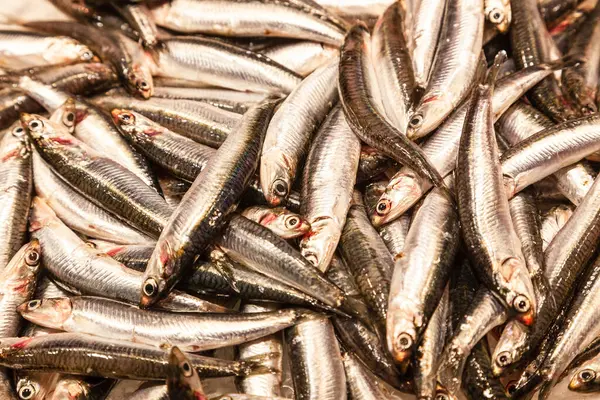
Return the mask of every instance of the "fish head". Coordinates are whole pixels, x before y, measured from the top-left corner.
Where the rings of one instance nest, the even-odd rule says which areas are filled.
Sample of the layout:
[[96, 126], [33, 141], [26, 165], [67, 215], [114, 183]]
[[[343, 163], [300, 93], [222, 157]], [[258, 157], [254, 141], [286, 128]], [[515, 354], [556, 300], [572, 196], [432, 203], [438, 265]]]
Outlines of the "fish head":
[[45, 227], [57, 219], [56, 215], [53, 210], [49, 207], [45, 201], [39, 197], [35, 196], [32, 200], [31, 211], [29, 217], [29, 232], [35, 232]]
[[300, 215], [292, 212], [282, 207], [275, 207], [277, 208], [268, 209], [268, 211], [262, 215], [258, 222], [272, 231], [279, 236], [285, 239], [292, 239], [302, 236], [308, 232], [310, 228], [310, 225], [307, 220]]
[[54, 389], [52, 393], [48, 394], [50, 398], [71, 399], [75, 400], [78, 399], [85, 399], [89, 398], [90, 390], [89, 384], [84, 381], [74, 378], [63, 379], [65, 378], [59, 380]]
[[452, 394], [448, 392], [448, 390], [438, 383], [436, 388], [435, 395], [435, 400], [457, 400], [457, 397]]
[[73, 137], [64, 127], [53, 122], [48, 119], [36, 114], [32, 114], [22, 113], [20, 119], [22, 125], [27, 131], [29, 136], [36, 145], [45, 150], [43, 151], [50, 151], [62, 148], [66, 146], [78, 145], [78, 140]]
[[27, 159], [31, 154], [31, 150], [30, 143], [25, 130], [21, 125], [20, 120], [19, 122], [10, 126], [4, 134], [0, 134], [0, 165], [3, 163], [18, 159]]
[[426, 98], [422, 99], [419, 105], [411, 115], [409, 121], [406, 136], [411, 140], [415, 140], [426, 136], [438, 127], [441, 123], [448, 115], [453, 110], [454, 106], [446, 93], [434, 93]]
[[130, 139], [136, 141], [147, 141], [163, 132], [164, 128], [158, 125], [141, 114], [131, 110], [123, 109], [112, 109], [111, 115], [115, 124], [124, 135]]
[[62, 106], [57, 109], [50, 117], [49, 120], [58, 124], [62, 124], [71, 134], [74, 132], [77, 121], [77, 111], [76, 102], [74, 98], [68, 98]]
[[61, 64], [77, 62], [98, 62], [99, 60], [90, 48], [71, 38], [63, 37], [48, 38], [52, 40], [43, 55], [46, 61], [50, 64]]
[[569, 390], [582, 393], [597, 392], [600, 388], [600, 375], [598, 372], [598, 361], [594, 358], [581, 365], [573, 374], [568, 385]]
[[7, 265], [0, 273], [0, 281], [3, 282], [3, 290], [24, 294], [28, 296], [33, 294], [38, 273], [40, 269], [41, 259], [41, 249], [38, 239], [33, 239], [32, 241], [22, 246]]
[[502, 286], [509, 288], [504, 297], [505, 301], [508, 306], [515, 314], [517, 320], [527, 326], [531, 326], [535, 318], [536, 303], [534, 290], [529, 273], [522, 258], [518, 257], [510, 257], [502, 261], [498, 268], [499, 278], [503, 281]]
[[184, 255], [175, 251], [168, 240], [159, 240], [155, 249], [151, 257], [148, 262], [146, 270], [144, 274], [141, 289], [140, 308], [147, 308], [154, 304], [166, 294], [168, 288], [167, 283], [169, 277], [173, 276], [176, 271], [180, 266], [182, 262], [181, 258]]
[[62, 330], [64, 329], [64, 324], [71, 316], [73, 307], [70, 299], [65, 297], [66, 298], [59, 298], [37, 299], [26, 302], [18, 306], [17, 310], [25, 319], [38, 325], [53, 329]]
[[202, 400], [206, 400], [201, 382], [196, 371], [184, 353], [176, 347], [172, 347], [169, 356], [169, 367], [167, 379], [167, 388], [169, 395], [174, 398]]
[[495, 377], [503, 374], [520, 359], [520, 357], [524, 352], [527, 346], [528, 331], [529, 329], [518, 321], [510, 321], [505, 327], [497, 343], [491, 358], [492, 358], [492, 371]]
[[24, 400], [40, 400], [44, 399], [47, 393], [45, 383], [52, 384], [49, 382], [43, 382], [48, 380], [46, 379], [40, 379], [37, 373], [31, 378], [31, 373], [26, 374], [28, 375], [22, 377], [17, 380], [16, 387], [16, 391], [19, 399]]
[[292, 181], [295, 176], [295, 169], [293, 169], [287, 157], [280, 151], [275, 149], [262, 154], [260, 162], [260, 182], [263, 193], [267, 202], [272, 206], [277, 206], [281, 204], [283, 200], [287, 198], [291, 190], [292, 185]]
[[127, 89], [131, 93], [144, 99], [149, 99], [153, 94], [154, 89], [152, 76], [148, 68], [139, 64], [134, 64], [132, 68], [127, 73], [125, 85]]
[[419, 307], [415, 302], [405, 298], [397, 298], [394, 302], [390, 304], [387, 315], [387, 328], [386, 336], [388, 348], [397, 364], [404, 365], [410, 361], [417, 339], [417, 337], [423, 326], [423, 315]]
[[340, 237], [342, 228], [333, 218], [325, 216], [314, 218], [310, 225], [310, 229], [302, 238], [300, 244], [300, 249], [301, 253], [306, 260], [321, 271], [325, 271], [332, 259]]
[[402, 168], [389, 182], [384, 192], [371, 212], [370, 218], [373, 225], [377, 227], [390, 222], [398, 218], [415, 204], [424, 193], [423, 186], [423, 179], [413, 171], [407, 168]]

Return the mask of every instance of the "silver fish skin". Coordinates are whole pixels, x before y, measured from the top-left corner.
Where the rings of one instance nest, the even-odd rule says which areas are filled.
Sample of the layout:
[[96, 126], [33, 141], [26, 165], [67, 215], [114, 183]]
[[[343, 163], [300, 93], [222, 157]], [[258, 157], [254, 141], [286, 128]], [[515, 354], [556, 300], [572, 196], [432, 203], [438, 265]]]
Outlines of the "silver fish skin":
[[214, 155], [216, 150], [175, 133], [153, 121], [134, 111], [123, 109], [113, 109], [111, 113], [114, 123], [118, 128], [122, 135], [127, 140], [141, 153], [150, 160], [175, 176], [192, 183]]
[[154, 98], [147, 100], [141, 100], [119, 94], [114, 95], [109, 93], [108, 95], [95, 97], [92, 101], [107, 111], [117, 108], [127, 109], [138, 112], [148, 118], [179, 134], [202, 144], [216, 148], [224, 142], [226, 138], [237, 126], [241, 118], [239, 114], [227, 111], [203, 102], [183, 99], [174, 99]]
[[446, 7], [447, 0], [440, 1], [436, 0], [420, 0], [416, 8], [414, 15], [413, 35], [414, 45], [414, 49], [412, 53], [412, 61], [415, 80], [415, 84], [422, 89], [426, 89], [429, 78], [431, 67], [434, 61], [435, 54], [442, 25], [443, 18]]
[[62, 221], [70, 228], [78, 232], [94, 238], [108, 240], [123, 244], [133, 244], [152, 243], [153, 239], [134, 229], [95, 204], [91, 202], [74, 190], [59, 177], [55, 174], [38, 153], [34, 150], [32, 155], [33, 161], [33, 173], [36, 195], [47, 203]]
[[286, 330], [286, 342], [288, 347], [292, 368], [292, 375], [294, 383], [294, 390], [297, 397], [308, 400], [347, 400], [346, 387], [346, 378], [339, 346], [331, 323], [327, 317], [315, 316]]
[[[166, 379], [168, 372], [168, 352], [157, 347], [136, 343], [106, 339], [95, 336], [65, 332], [33, 337], [19, 337], [3, 338], [0, 342], [0, 364], [21, 370], [69, 373], [79, 375], [97, 376], [120, 379], [148, 380], [153, 381]], [[256, 367], [251, 364], [187, 354], [191, 365], [203, 377], [216, 377], [240, 375], [253, 372]], [[89, 357], [91, 353], [99, 355], [96, 357]]]
[[295, 72], [301, 76], [306, 77], [318, 68], [328, 63], [339, 56], [339, 51], [337, 47], [332, 46], [321, 43], [308, 41], [299, 41], [297, 42], [277, 44], [260, 51], [264, 55], [276, 62]]
[[421, 342], [416, 349], [415, 358], [415, 367], [414, 382], [416, 395], [421, 400], [431, 400], [435, 398], [437, 385], [437, 375], [438, 365], [445, 343], [450, 332], [448, 324], [450, 314], [449, 291], [447, 287], [429, 322], [425, 331]]
[[435, 58], [430, 71], [430, 79], [423, 95], [410, 118], [407, 135], [412, 140], [423, 137], [438, 127], [441, 123], [465, 97], [475, 77], [483, 38], [484, 17], [483, 12], [483, 0], [460, 0], [447, 2], [446, 8]]
[[166, 224], [171, 213], [171, 209], [160, 195], [134, 174], [110, 158], [96, 151], [68, 133], [66, 129], [38, 115], [22, 114], [21, 121], [43, 159], [70, 185], [86, 198], [150, 236], [157, 237]]
[[[267, 358], [263, 364], [272, 371], [264, 374], [256, 374], [237, 378], [236, 384], [240, 392], [251, 395], [270, 397], [281, 396], [282, 392], [283, 370], [283, 336], [280, 332], [257, 339], [239, 345], [238, 350], [239, 355], [238, 360], [256, 360], [262, 357]], [[276, 310], [277, 306], [265, 303], [247, 303], [242, 306], [242, 312], [247, 313], [251, 313], [266, 312]]]
[[461, 137], [455, 172], [459, 214], [465, 242], [474, 265], [474, 270], [482, 281], [501, 298], [507, 308], [515, 311], [517, 319], [529, 326], [533, 323], [536, 309], [536, 301], [531, 279], [527, 270], [519, 239], [516, 234], [510, 214], [509, 205], [505, 192], [493, 122], [492, 103], [492, 93], [494, 89], [494, 80], [500, 65], [506, 57], [506, 53], [499, 53], [485, 82], [478, 85], [473, 92]]
[[[509, 108], [497, 122], [498, 133], [512, 146], [516, 145], [534, 134], [553, 127], [555, 124], [543, 114], [532, 107], [520, 101]], [[589, 164], [584, 161], [564, 167], [553, 174], [556, 179], [556, 186], [560, 192], [574, 204], [579, 205], [594, 181]]]
[[[425, 179], [416, 171], [404, 165], [390, 181], [375, 210], [371, 215], [372, 223], [377, 226], [391, 221], [401, 215], [413, 205], [432, 187], [431, 183]], [[469, 106], [470, 98], [467, 98], [442, 124], [431, 137], [427, 139], [422, 148], [425, 155], [442, 176], [446, 176], [455, 169], [460, 139], [465, 117]], [[510, 106], [541, 80], [551, 74], [554, 69], [563, 67], [564, 63], [559, 62], [555, 63], [549, 63], [531, 67], [507, 76], [497, 81], [492, 96], [492, 110], [495, 121]], [[480, 70], [486, 67], [480, 60]]]
[[359, 18], [373, 18], [377, 19], [389, 6], [394, 1], [388, 0], [315, 0], [316, 3], [336, 14], [352, 20]]
[[363, 141], [387, 156], [404, 165], [414, 168], [420, 175], [431, 181], [437, 186], [443, 186], [443, 180], [439, 173], [429, 162], [421, 149], [389, 123], [378, 111], [377, 94], [373, 92], [371, 80], [369, 46], [371, 38], [365, 26], [357, 23], [348, 33], [341, 51], [338, 82], [341, 103], [348, 123], [356, 135]]
[[342, 357], [345, 370], [348, 389], [350, 399], [357, 400], [376, 400], [380, 399], [397, 400], [402, 400], [408, 397], [406, 394], [402, 393], [373, 374], [362, 362], [357, 356], [352, 353], [345, 353]]
[[468, 357], [474, 347], [491, 329], [504, 323], [508, 317], [508, 313], [503, 305], [490, 290], [481, 286], [464, 315], [460, 320], [457, 327], [445, 347], [439, 363], [438, 378], [446, 390], [452, 395], [456, 395], [460, 390], [463, 372]]
[[25, 242], [27, 226], [27, 221], [31, 199], [33, 182], [32, 170], [31, 151], [30, 145], [24, 135], [24, 131], [16, 123], [0, 138], [0, 220], [3, 221], [0, 227], [0, 271], [6, 266], [19, 249]]
[[146, 48], [152, 48], [158, 44], [158, 30], [149, 8], [144, 4], [124, 4], [120, 5], [113, 3], [113, 5], [119, 13], [131, 26], [134, 30], [138, 32], [143, 46]]
[[334, 61], [318, 69], [301, 82], [284, 101], [275, 113], [268, 127], [262, 149], [260, 163], [260, 177], [261, 187], [267, 201], [272, 205], [276, 206], [280, 204], [282, 199], [288, 196], [297, 173], [298, 165], [305, 157], [308, 150], [310, 140], [312, 135], [323, 121], [338, 98], [338, 91], [335, 82], [338, 72], [338, 60]]
[[290, 400], [286, 397], [273, 397], [257, 396], [245, 394], [237, 393], [229, 393], [221, 395], [215, 397], [211, 397], [211, 400]]
[[[106, 114], [87, 102], [73, 98], [69, 94], [54, 87], [33, 79], [28, 76], [24, 76], [19, 79], [18, 87], [23, 90], [32, 98], [42, 105], [50, 114], [57, 113], [62, 116], [61, 121], [65, 126], [73, 127], [73, 135], [103, 155], [110, 155], [112, 159], [135, 174], [149, 186], [156, 188], [157, 183], [146, 160], [138, 153], [123, 139]], [[65, 107], [73, 112], [62, 113], [58, 110]]]
[[156, 86], [154, 92], [153, 98], [181, 99], [198, 101], [206, 103], [224, 110], [240, 114], [244, 114], [250, 107], [262, 101], [266, 97], [264, 94], [248, 92], [241, 92], [229, 89], [213, 88], [172, 87], [170, 86]]
[[2, 55], [0, 63], [0, 68], [19, 69], [50, 65], [83, 62], [90, 62], [94, 57], [94, 53], [86, 46], [74, 39], [67, 36], [48, 36], [26, 31], [6, 30], [0, 30], [0, 53]]
[[563, 228], [574, 212], [574, 208], [566, 205], [559, 205], [549, 210], [546, 214], [542, 216], [540, 231], [543, 243], [543, 250], [544, 252], [558, 232]]
[[31, 301], [18, 306], [18, 310], [24, 318], [39, 325], [69, 332], [89, 334], [106, 338], [147, 344], [159, 347], [165, 344], [178, 347], [185, 351], [196, 352], [240, 344], [275, 333], [296, 323], [303, 315], [302, 311], [291, 309], [280, 310], [257, 313], [188, 313], [184, 314], [150, 310], [141, 310], [135, 306], [104, 298], [83, 296], [79, 297], [46, 299]]
[[231, 2], [220, 0], [208, 0], [204, 1], [190, 0], [175, 0], [152, 10], [153, 17], [158, 25], [180, 32], [191, 33], [204, 33], [237, 37], [244, 36], [254, 37], [267, 36], [304, 39], [338, 46], [342, 43], [345, 30], [345, 22], [334, 15], [327, 12], [322, 7], [314, 7], [311, 3], [298, 0], [290, 0], [276, 3], [265, 1], [238, 0]]
[[322, 271], [326, 271], [332, 258], [341, 236], [350, 206], [360, 154], [360, 142], [348, 125], [341, 107], [336, 107], [323, 123], [312, 142], [310, 152], [306, 161], [302, 183], [301, 206], [301, 213], [310, 225], [310, 229], [304, 236], [299, 244], [302, 255], [312, 264]]
[[310, 228], [310, 224], [299, 214], [294, 213], [282, 207], [270, 208], [263, 206], [255, 206], [246, 208], [242, 211], [241, 215], [270, 229], [275, 234], [285, 239], [292, 239], [300, 237], [307, 233]]
[[[443, 295], [459, 245], [459, 226], [458, 215], [452, 203], [445, 194], [435, 188], [425, 199], [413, 216], [413, 220], [406, 238], [404, 253], [395, 262], [389, 295], [386, 336], [388, 348], [397, 363], [406, 363], [419, 342]], [[451, 188], [453, 182], [448, 182]]]
[[594, 114], [561, 123], [546, 129], [535, 134], [520, 142], [501, 155], [501, 162], [507, 196], [511, 197], [526, 187], [565, 167], [577, 162], [600, 149], [600, 141], [597, 135], [600, 131], [596, 128], [600, 122], [600, 116]]
[[266, 228], [241, 216], [233, 215], [228, 224], [215, 243], [233, 260], [275, 280], [282, 282], [315, 298], [332, 307], [339, 307], [345, 299], [344, 293], [325, 278], [323, 274], [305, 259], [300, 252]]
[[275, 94], [290, 94], [300, 83], [302, 78], [294, 72], [260, 54], [224, 42], [217, 39], [193, 37], [195, 38], [174, 38], [164, 40], [160, 49], [156, 49], [157, 75], [197, 81], [235, 90]]
[[[44, 256], [44, 266], [56, 282], [64, 289], [72, 293], [103, 296], [133, 303], [139, 302], [140, 289], [142, 282], [142, 273], [128, 269], [123, 265], [117, 262], [104, 253], [89, 246], [57, 218], [53, 211], [40, 199], [34, 197], [30, 222], [30, 233], [32, 238], [39, 240]], [[163, 309], [185, 311], [210, 311], [221, 312], [223, 308], [186, 294], [178, 293], [173, 293], [159, 304]]]
[[404, 13], [402, 2], [394, 2], [379, 18], [374, 28], [371, 40], [372, 67], [377, 79], [385, 113], [396, 129], [402, 133], [406, 133], [410, 109], [413, 105], [415, 82], [411, 59], [407, 42], [404, 37], [405, 28]]
[[278, 101], [271, 99], [267, 99], [251, 109], [246, 113], [235, 131], [231, 133], [195, 180], [170, 218], [159, 238], [154, 252], [148, 263], [144, 276], [140, 301], [141, 307], [148, 307], [167, 294], [177, 282], [186, 268], [190, 267], [196, 256], [204, 251], [209, 243], [217, 234], [224, 222], [224, 218], [233, 210], [258, 167], [260, 151], [268, 125]]

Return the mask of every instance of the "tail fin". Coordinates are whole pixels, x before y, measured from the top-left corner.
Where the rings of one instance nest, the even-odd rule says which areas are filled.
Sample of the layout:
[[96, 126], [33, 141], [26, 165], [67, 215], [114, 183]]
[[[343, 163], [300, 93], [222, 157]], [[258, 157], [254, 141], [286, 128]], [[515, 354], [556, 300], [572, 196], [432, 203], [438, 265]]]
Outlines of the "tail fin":
[[507, 55], [506, 51], [502, 50], [495, 56], [492, 66], [489, 69], [486, 76], [485, 80], [485, 84], [492, 88], [493, 88], [497, 77], [502, 65], [507, 59]]

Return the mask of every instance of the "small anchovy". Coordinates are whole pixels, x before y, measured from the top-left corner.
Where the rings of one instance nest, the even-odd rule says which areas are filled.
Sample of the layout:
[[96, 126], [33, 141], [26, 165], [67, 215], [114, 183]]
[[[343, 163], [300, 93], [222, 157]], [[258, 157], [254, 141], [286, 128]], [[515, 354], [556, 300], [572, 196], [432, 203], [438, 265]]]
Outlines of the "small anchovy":
[[63, 33], [57, 33], [62, 36], [48, 36], [26, 31], [4, 30], [0, 30], [0, 54], [2, 55], [0, 63], [0, 68], [17, 69], [28, 68], [41, 66], [92, 61], [95, 57], [93, 52], [87, 46]]
[[443, 16], [446, 8], [447, 0], [420, 0], [414, 13], [413, 38], [414, 36], [414, 49], [412, 53], [412, 60], [415, 79], [415, 84], [423, 91], [427, 86], [429, 79], [431, 67], [434, 61], [435, 54], [442, 25]]
[[338, 101], [338, 91], [334, 81], [338, 73], [338, 62], [335, 60], [312, 73], [284, 100], [274, 115], [268, 127], [261, 153], [260, 168], [260, 180], [262, 189], [266, 199], [269, 203], [275, 206], [280, 204], [282, 198], [286, 198], [290, 191], [300, 162], [305, 158], [312, 135], [325, 119], [333, 105]]
[[467, 95], [470, 87], [475, 78], [483, 36], [484, 16], [483, 12], [484, 4], [483, 0], [459, 0], [448, 1], [440, 34], [440, 38], [435, 59], [431, 68], [428, 84], [423, 95], [410, 118], [407, 134], [409, 138], [414, 139], [424, 137], [438, 127], [442, 122]]
[[352, 353], [345, 353], [342, 357], [345, 370], [349, 394], [352, 399], [371, 400], [387, 399], [390, 400], [401, 400], [407, 397], [402, 393], [373, 374], [362, 362], [357, 356]]
[[[36, 337], [14, 337], [0, 339], [0, 365], [20, 370], [68, 373], [78, 375], [97, 376], [116, 379], [165, 380], [169, 371], [168, 352], [154, 346], [97, 337], [89, 335], [72, 333], [53, 333]], [[215, 377], [243, 375], [259, 371], [264, 372], [262, 367], [258, 367], [253, 363], [230, 361], [196, 355], [187, 355], [192, 367], [203, 377]]]
[[37, 196], [46, 202], [63, 222], [72, 229], [78, 232], [98, 239], [111, 240], [123, 244], [153, 243], [153, 239], [141, 233], [123, 222], [87, 199], [74, 190], [58, 176], [56, 175], [36, 151], [33, 151], [34, 184]]
[[292, 239], [300, 237], [307, 233], [310, 228], [310, 223], [300, 215], [292, 212], [282, 207], [270, 208], [262, 206], [247, 207], [242, 211], [241, 215], [251, 220], [260, 224], [269, 229], [274, 233], [284, 239]]
[[167, 222], [172, 211], [161, 196], [134, 174], [108, 157], [96, 151], [68, 133], [64, 127], [57, 125], [38, 115], [22, 114], [21, 120], [40, 154], [57, 173], [84, 196], [106, 210], [123, 219], [146, 234], [157, 237]]
[[474, 263], [475, 270], [479, 278], [501, 298], [507, 308], [511, 309], [517, 314], [517, 318], [527, 325], [531, 325], [535, 319], [536, 301], [532, 283], [526, 267], [519, 239], [516, 234], [510, 214], [508, 199], [505, 194], [501, 168], [498, 159], [498, 149], [493, 124], [493, 115], [491, 102], [495, 79], [499, 67], [507, 55], [502, 52], [497, 56], [485, 83], [480, 83], [473, 91], [461, 138], [456, 170], [456, 182], [459, 214], [465, 242]]
[[31, 149], [23, 128], [15, 123], [0, 139], [0, 218], [3, 222], [0, 228], [0, 271], [2, 271], [26, 240], [27, 221], [31, 199], [33, 182]]
[[283, 94], [290, 94], [302, 80], [301, 76], [261, 54], [213, 38], [185, 37], [167, 39], [163, 40], [160, 46], [154, 50], [157, 64], [157, 75], [201, 82], [216, 86], [242, 91], [246, 90], [260, 93]]
[[239, 114], [226, 111], [212, 105], [197, 101], [181, 99], [171, 99], [153, 98], [145, 101], [122, 95], [109, 93], [103, 96], [96, 97], [92, 101], [97, 105], [109, 112], [114, 109], [125, 109], [137, 112], [180, 135], [184, 136], [202, 144], [217, 148], [224, 142], [226, 138], [237, 126], [241, 118]]
[[249, 37], [269, 36], [304, 39], [338, 46], [342, 43], [346, 25], [344, 21], [329, 13], [320, 7], [314, 7], [311, 2], [296, 0], [288, 0], [281, 2], [238, 0], [233, 2], [221, 0], [200, 1], [188, 0], [175, 0], [151, 10], [157, 24], [176, 31], [188, 33], [206, 33], [224, 36]]
[[169, 220], [161, 234], [145, 272], [140, 301], [142, 307], [150, 306], [169, 292], [184, 272], [217, 234], [225, 222], [225, 217], [231, 212], [246, 188], [259, 163], [259, 156], [267, 126], [273, 114], [277, 100], [267, 99], [251, 109], [246, 113], [235, 131], [231, 133], [196, 179]]
[[193, 100], [203, 102], [227, 111], [233, 112], [239, 114], [244, 114], [249, 108], [265, 99], [265, 94], [246, 92], [241, 92], [229, 89], [213, 88], [172, 87], [168, 86], [156, 86], [154, 92], [154, 98], [178, 99]]
[[172, 399], [189, 400], [207, 400], [197, 371], [193, 368], [191, 363], [187, 356], [177, 347], [173, 347], [170, 352], [169, 357], [169, 364], [170, 368], [168, 374], [166, 382], [168, 396]]
[[329, 265], [342, 234], [350, 206], [360, 154], [360, 142], [348, 125], [342, 110], [339, 106], [334, 109], [323, 123], [313, 140], [311, 148], [306, 162], [302, 181], [301, 212], [310, 225], [310, 229], [304, 236], [299, 244], [302, 255], [312, 264], [322, 271], [326, 271]]
[[[142, 273], [127, 268], [114, 260], [104, 253], [89, 246], [59, 220], [51, 209], [40, 199], [34, 197], [29, 227], [31, 236], [39, 240], [44, 256], [44, 265], [48, 272], [62, 288], [72, 293], [104, 296], [132, 303], [139, 301], [140, 289], [142, 281]], [[164, 309], [184, 311], [225, 311], [222, 307], [186, 294], [174, 293], [159, 304]]]
[[129, 24], [138, 33], [142, 43], [147, 48], [154, 48], [158, 43], [158, 30], [154, 21], [150, 9], [144, 4], [121, 4], [113, 3], [114, 7]]
[[363, 141], [398, 162], [412, 168], [437, 186], [443, 186], [443, 179], [437, 171], [429, 162], [421, 149], [409, 140], [388, 122], [378, 111], [370, 92], [369, 77], [368, 43], [370, 42], [370, 36], [365, 26], [358, 23], [349, 31], [341, 51], [338, 82], [341, 103], [348, 123], [356, 135]]
[[288, 346], [292, 368], [292, 376], [294, 384], [294, 391], [297, 396], [304, 399], [318, 400], [343, 400], [347, 398], [346, 391], [346, 378], [339, 346], [331, 323], [327, 317], [317, 315], [286, 330], [286, 341]]
[[141, 153], [150, 160], [175, 176], [192, 183], [216, 152], [213, 148], [197, 143], [190, 139], [177, 134], [134, 111], [118, 109], [113, 109], [111, 113], [114, 123], [125, 138]]
[[152, 77], [147, 66], [140, 62], [132, 50], [127, 38], [117, 32], [109, 32], [92, 26], [70, 21], [37, 21], [24, 24], [24, 26], [44, 33], [64, 35], [73, 37], [90, 48], [103, 60], [113, 65], [129, 92], [145, 99], [152, 97], [153, 84]]
[[[282, 392], [283, 370], [283, 343], [281, 333], [270, 335], [241, 344], [238, 346], [239, 360], [256, 360], [265, 359], [264, 366], [269, 368], [270, 372], [263, 374], [255, 374], [237, 378], [236, 385], [242, 393], [259, 396], [272, 397], [281, 396]], [[271, 304], [251, 303], [247, 303], [241, 307], [244, 313], [255, 313], [272, 311], [278, 308]]]
[[337, 47], [332, 46], [321, 43], [308, 41], [298, 41], [294, 42], [287, 42], [273, 45], [259, 51], [269, 58], [295, 72], [304, 78], [320, 67], [339, 57], [339, 51]]

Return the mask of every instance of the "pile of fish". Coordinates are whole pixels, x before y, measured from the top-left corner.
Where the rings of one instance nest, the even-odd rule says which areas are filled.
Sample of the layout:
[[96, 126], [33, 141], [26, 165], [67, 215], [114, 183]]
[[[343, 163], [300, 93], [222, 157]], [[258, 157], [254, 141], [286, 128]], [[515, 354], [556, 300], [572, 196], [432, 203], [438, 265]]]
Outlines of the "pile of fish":
[[65, 16], [58, 20], [32, 20], [13, 16], [0, 30], [0, 309], [0, 400], [153, 399], [317, 399], [599, 399], [600, 395], [600, 182], [594, 180], [600, 159], [600, 1], [587, 0], [49, 0]]

